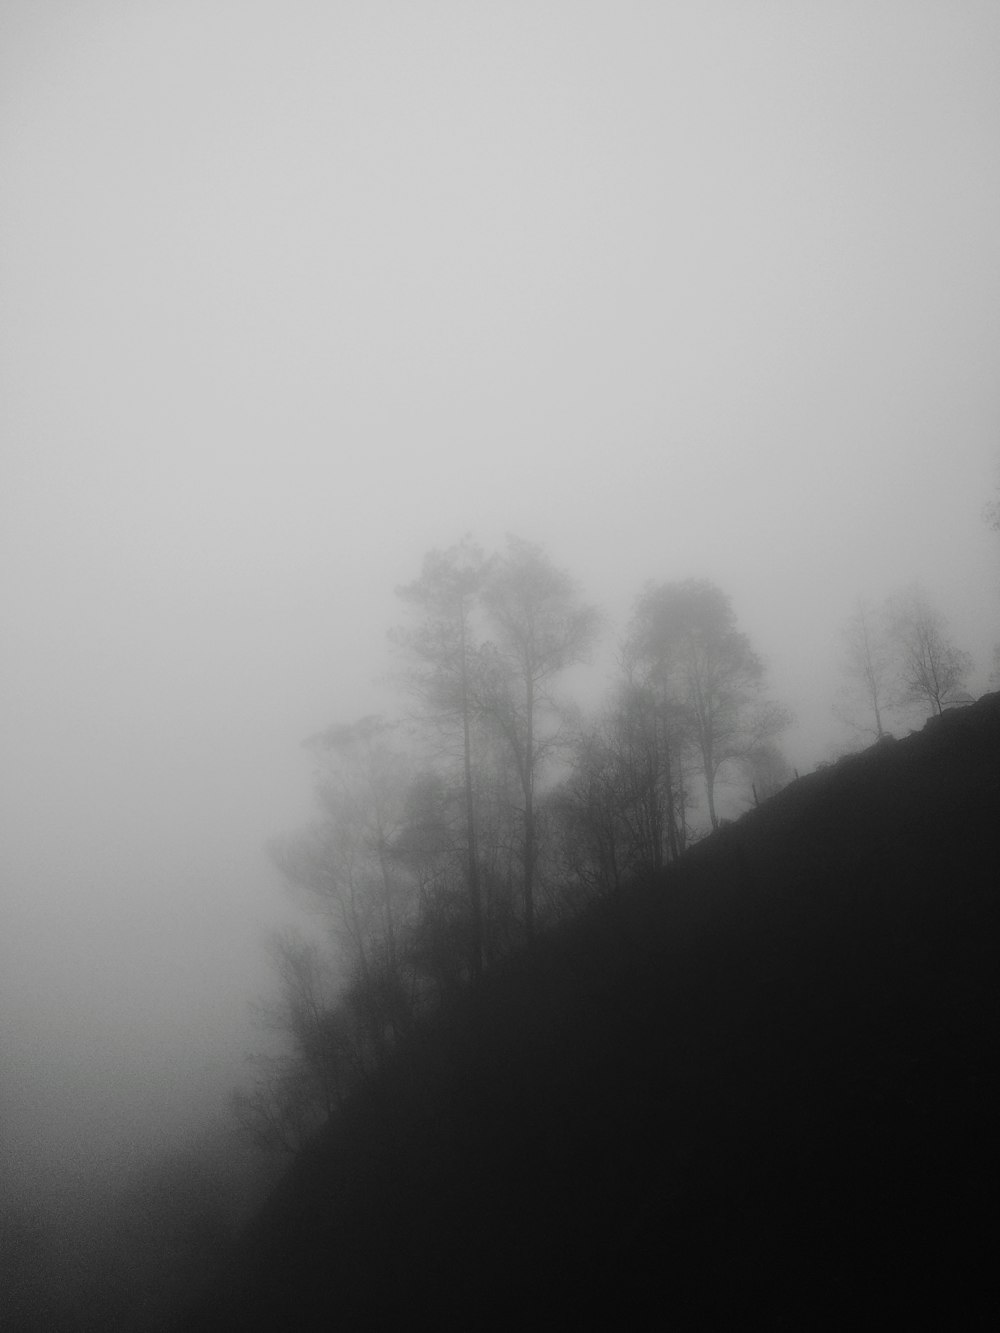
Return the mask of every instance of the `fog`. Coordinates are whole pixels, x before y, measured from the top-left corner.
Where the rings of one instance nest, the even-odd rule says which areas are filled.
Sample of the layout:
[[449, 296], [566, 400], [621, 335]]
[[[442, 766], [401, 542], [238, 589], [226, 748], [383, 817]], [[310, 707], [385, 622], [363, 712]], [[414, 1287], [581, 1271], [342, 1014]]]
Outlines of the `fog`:
[[266, 839], [309, 818], [311, 772], [301, 741], [329, 723], [397, 709], [385, 633], [402, 618], [393, 589], [417, 576], [424, 553], [470, 533], [491, 550], [510, 532], [540, 543], [609, 619], [590, 694], [600, 693], [633, 600], [647, 580], [715, 579], [768, 664], [771, 693], [797, 715], [783, 749], [804, 772], [846, 742], [833, 717], [840, 630], [855, 601], [919, 579], [976, 665], [973, 693], [985, 691], [999, 630], [1000, 549], [980, 513], [996, 494], [1000, 394], [1000, 13], [994, 3], [483, 3], [63, 3], [7, 0], [0, 12], [0, 395], [3, 650], [0, 1024], [4, 1169], [10, 1179], [60, 1195], [227, 1114], [225, 1102], [257, 1040], [250, 1004], [271, 986], [263, 937], [299, 913], [262, 851]]

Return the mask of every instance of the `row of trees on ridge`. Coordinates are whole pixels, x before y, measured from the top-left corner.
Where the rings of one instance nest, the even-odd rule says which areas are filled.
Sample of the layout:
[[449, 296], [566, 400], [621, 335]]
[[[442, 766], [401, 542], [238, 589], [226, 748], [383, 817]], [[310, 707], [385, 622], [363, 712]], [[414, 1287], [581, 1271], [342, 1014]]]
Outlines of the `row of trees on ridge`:
[[407, 619], [390, 635], [410, 708], [402, 719], [369, 718], [329, 727], [306, 742], [316, 762], [318, 818], [304, 828], [272, 841], [269, 853], [287, 881], [320, 910], [326, 928], [320, 941], [285, 935], [272, 944], [282, 997], [270, 1016], [285, 1038], [280, 1054], [258, 1060], [253, 1088], [234, 1095], [234, 1108], [245, 1127], [261, 1142], [293, 1150], [338, 1107], [356, 1081], [374, 1069], [417, 1017], [478, 980], [499, 958], [531, 943], [540, 927], [594, 896], [617, 893], [627, 879], [663, 868], [704, 831], [718, 826], [720, 781], [739, 777], [758, 800], [787, 779], [787, 768], [773, 742], [788, 715], [764, 696], [764, 666], [739, 628], [728, 597], [711, 582], [690, 581], [649, 586], [638, 599], [620, 654], [620, 678], [597, 715], [586, 717], [562, 689], [568, 669], [587, 660], [601, 631], [601, 617], [539, 547], [511, 537], [502, 553], [488, 557], [471, 539], [426, 556], [418, 579], [397, 591]]
[[[295, 1151], [381, 1061], [420, 1016], [448, 1002], [506, 955], [531, 945], [540, 927], [679, 858], [694, 839], [717, 828], [739, 787], [744, 804], [766, 799], [792, 776], [776, 742], [790, 715], [766, 696], [763, 663], [737, 625], [730, 599], [711, 582], [696, 580], [648, 585], [638, 597], [619, 651], [617, 676], [602, 706], [588, 714], [572, 703], [565, 687], [569, 669], [587, 660], [599, 637], [602, 618], [540, 547], [511, 537], [501, 554], [488, 555], [470, 539], [426, 555], [418, 578], [397, 591], [406, 618], [390, 635], [408, 708], [402, 716], [333, 725], [305, 742], [316, 764], [317, 817], [308, 826], [273, 840], [268, 851], [284, 877], [321, 915], [319, 939], [285, 935], [271, 942], [281, 994], [269, 1017], [283, 1037], [279, 1053], [258, 1059], [252, 1088], [234, 1094], [234, 1111], [259, 1143]], [[969, 658], [950, 644], [942, 619], [916, 589], [877, 610], [862, 602], [846, 629], [849, 716], [860, 729], [884, 736], [890, 717], [915, 701], [939, 713], [965, 682]]]

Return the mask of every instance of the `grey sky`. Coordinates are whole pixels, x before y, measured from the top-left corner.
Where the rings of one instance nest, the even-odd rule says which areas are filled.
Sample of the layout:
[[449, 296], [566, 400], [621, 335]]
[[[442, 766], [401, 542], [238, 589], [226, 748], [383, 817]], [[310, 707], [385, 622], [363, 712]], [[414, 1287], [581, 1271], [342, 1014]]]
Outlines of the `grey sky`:
[[798, 3], [303, 3], [76, 3], [5, 0], [0, 15], [0, 440], [2, 452], [3, 804], [0, 965], [4, 1078], [20, 1145], [43, 1123], [72, 1139], [62, 1108], [73, 1091], [111, 1139], [116, 1106], [170, 1124], [179, 1072], [212, 1097], [238, 1074], [263, 925], [287, 910], [260, 850], [264, 838], [308, 816], [308, 775], [299, 740], [325, 724], [384, 707], [385, 631], [398, 617], [392, 588], [416, 576], [423, 552], [471, 532], [492, 546], [509, 530], [542, 542], [619, 624], [644, 580], [704, 575], [723, 585], [801, 725], [787, 740], [793, 762], [810, 767], [829, 748], [838, 631], [855, 597], [921, 578], [977, 661], [980, 690], [999, 631], [1000, 554], [978, 518], [997, 481], [1000, 339], [1000, 7], [988, 0]]

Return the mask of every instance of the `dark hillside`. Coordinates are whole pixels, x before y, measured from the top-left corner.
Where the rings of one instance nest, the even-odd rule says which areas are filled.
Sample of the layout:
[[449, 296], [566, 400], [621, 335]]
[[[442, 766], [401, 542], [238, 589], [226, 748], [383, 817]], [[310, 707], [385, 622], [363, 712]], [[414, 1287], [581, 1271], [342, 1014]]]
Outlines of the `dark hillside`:
[[203, 1310], [196, 1328], [455, 1327], [763, 1322], [791, 1327], [859, 1317], [978, 1327], [1000, 1295], [995, 1255], [1000, 1024], [1000, 694], [931, 722], [909, 740], [889, 741], [802, 780], [694, 849], [663, 878], [571, 924], [484, 984], [480, 1002], [427, 1032], [293, 1173], [249, 1234], [229, 1288]]

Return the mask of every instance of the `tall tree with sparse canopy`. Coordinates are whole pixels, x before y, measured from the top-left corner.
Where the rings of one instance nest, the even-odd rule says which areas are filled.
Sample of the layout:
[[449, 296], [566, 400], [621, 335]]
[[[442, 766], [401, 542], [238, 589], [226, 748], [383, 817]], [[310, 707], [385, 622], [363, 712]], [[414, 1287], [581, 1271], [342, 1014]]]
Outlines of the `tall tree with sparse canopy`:
[[595, 610], [582, 602], [571, 577], [555, 567], [540, 547], [515, 538], [508, 538], [506, 553], [494, 563], [484, 586], [483, 599], [494, 633], [485, 685], [484, 701], [509, 748], [517, 773], [523, 801], [522, 867], [525, 932], [530, 941], [535, 929], [535, 880], [537, 840], [535, 797], [539, 769], [555, 738], [551, 732], [544, 732], [540, 724], [543, 711], [553, 707], [552, 683], [560, 672], [586, 658], [595, 640], [600, 620]]
[[391, 635], [408, 659], [407, 684], [433, 722], [454, 729], [460, 734], [465, 823], [466, 872], [471, 929], [470, 972], [474, 981], [481, 975], [483, 956], [483, 908], [478, 857], [472, 743], [472, 728], [478, 701], [474, 680], [478, 658], [474, 617], [489, 565], [480, 548], [468, 538], [445, 551], [431, 551], [425, 558], [420, 579], [397, 589], [398, 596], [415, 611], [415, 623]]

